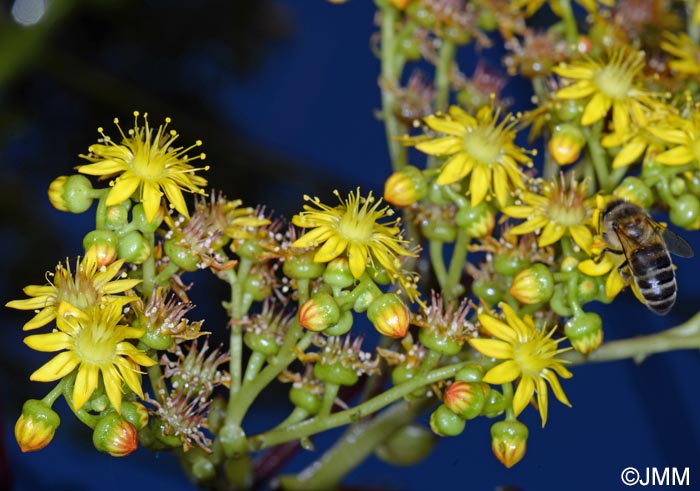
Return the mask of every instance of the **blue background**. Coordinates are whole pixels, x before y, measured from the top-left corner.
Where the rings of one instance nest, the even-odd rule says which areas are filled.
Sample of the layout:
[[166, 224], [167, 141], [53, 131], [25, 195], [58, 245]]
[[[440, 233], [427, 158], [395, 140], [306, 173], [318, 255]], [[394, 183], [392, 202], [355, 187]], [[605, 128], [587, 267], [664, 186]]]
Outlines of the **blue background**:
[[[389, 168], [383, 128], [373, 113], [380, 106], [378, 84], [379, 63], [369, 51], [375, 10], [371, 2], [356, 0], [339, 7], [320, 1], [261, 2], [257, 18], [262, 24], [240, 26], [235, 18], [217, 19], [217, 25], [231, 23], [229, 34], [247, 56], [231, 62], [226, 36], [188, 40], [189, 30], [207, 30], [197, 19], [216, 19], [218, 8], [232, 16], [222, 2], [206, 2], [207, 14], [179, 2], [172, 2], [175, 13], [192, 18], [174, 27], [177, 38], [164, 38], [161, 56], [149, 60], [129, 34], [128, 15], [95, 2], [99, 8], [75, 14], [55, 30], [60, 57], [48, 62], [49, 42], [38, 50], [38, 66], [28, 67], [2, 88], [0, 103], [4, 105], [0, 146], [3, 197], [0, 301], [23, 298], [20, 289], [26, 283], [38, 283], [57, 260], [80, 252], [80, 237], [91, 228], [86, 217], [61, 213], [51, 208], [44, 192], [50, 180], [78, 163], [77, 157], [96, 137], [95, 128], [102, 124], [112, 135], [111, 119], [116, 115], [127, 123], [132, 109], [151, 110], [153, 123], [170, 114], [185, 143], [202, 137], [212, 165], [209, 182], [231, 197], [244, 196], [248, 204], [261, 202], [287, 217], [302, 207], [302, 193], [328, 195], [334, 187], [344, 192], [357, 186], [380, 193]], [[699, 352], [682, 351], [653, 356], [639, 366], [630, 360], [574, 368], [574, 378], [562, 383], [574, 408], [568, 409], [552, 399], [547, 427], [541, 430], [536, 410], [527, 409], [522, 418], [531, 430], [525, 460], [507, 470], [490, 454], [489, 419], [471, 421], [462, 436], [442, 439], [427, 461], [409, 468], [392, 467], [371, 458], [343, 481], [354, 488], [424, 490], [450, 485], [456, 489], [492, 490], [506, 485], [529, 490], [625, 489], [618, 476], [624, 467], [690, 467], [691, 484], [700, 480]], [[0, 477], [16, 491], [149, 489], [155, 486], [173, 491], [193, 489], [170, 454], [142, 451], [118, 460], [93, 451], [89, 432], [67, 415], [62, 401], [57, 404], [64, 421], [51, 445], [38, 453], [20, 454], [11, 431], [24, 399], [43, 396], [47, 386], [28, 382], [28, 375], [48, 358], [23, 346], [20, 326], [30, 314], [3, 310], [0, 331], [2, 437], [8, 466], [0, 469]], [[603, 309], [607, 339], [653, 333], [684, 320], [697, 311], [700, 297], [698, 260], [679, 260], [679, 304], [667, 318], [656, 317], [625, 292], [612, 308]], [[251, 427], [262, 429], [265, 422], [284, 418], [287, 408], [274, 396], [253, 407]], [[165, 22], [159, 17], [169, 2], [149, 1], [134, 7], [144, 26]], [[287, 473], [305, 467], [339, 432], [330, 432], [315, 439], [317, 454], [300, 453], [286, 469]], [[80, 60], [82, 46], [98, 38], [103, 57]], [[79, 84], [83, 77], [117, 91], [104, 98]], [[222, 320], [204, 308], [198, 310], [210, 329]], [[76, 33], [69, 27], [84, 27], [92, 15], [106, 23]], [[518, 106], [528, 99], [516, 87], [509, 88]], [[684, 233], [696, 250], [700, 250], [698, 233]], [[132, 88], [133, 104], [118, 88]], [[100, 38], [103, 26], [111, 37], [107, 42]], [[93, 63], [103, 71], [92, 74]]]

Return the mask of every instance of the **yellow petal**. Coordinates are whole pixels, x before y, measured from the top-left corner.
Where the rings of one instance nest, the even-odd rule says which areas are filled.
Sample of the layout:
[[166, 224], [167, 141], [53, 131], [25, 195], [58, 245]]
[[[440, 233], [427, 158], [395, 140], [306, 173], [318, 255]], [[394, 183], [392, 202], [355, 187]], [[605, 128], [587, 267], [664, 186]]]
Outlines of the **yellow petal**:
[[556, 74], [566, 78], [575, 79], [579, 79], [584, 80], [593, 78], [593, 70], [588, 66], [577, 63], [569, 64], [563, 63], [553, 68], [553, 70]]
[[503, 359], [513, 358], [514, 354], [512, 345], [506, 342], [497, 339], [475, 338], [470, 340], [470, 345], [475, 349], [484, 355], [492, 358]]
[[640, 158], [647, 147], [647, 143], [640, 137], [635, 137], [626, 144], [622, 148], [613, 161], [613, 168], [617, 168], [626, 166], [636, 161]]
[[444, 164], [437, 181], [437, 185], [443, 185], [450, 184], [459, 180], [466, 176], [472, 171], [473, 163], [473, 159], [465, 152], [458, 152], [448, 160]]
[[695, 157], [691, 149], [686, 146], [678, 146], [657, 155], [655, 160], [660, 163], [670, 165], [683, 165], [692, 161]]
[[508, 186], [508, 177], [505, 170], [502, 166], [498, 165], [493, 168], [493, 183], [494, 191], [496, 198], [500, 205], [502, 207], [506, 206], [507, 203], [509, 187]]
[[629, 115], [624, 101], [615, 101], [613, 104], [613, 120], [614, 130], [625, 133], [628, 130], [630, 122], [629, 121]]
[[613, 270], [606, 280], [605, 289], [607, 298], [614, 298], [624, 288], [625, 284], [617, 269], [613, 269]]
[[521, 373], [520, 366], [513, 360], [507, 360], [492, 368], [483, 376], [483, 381], [490, 384], [501, 384], [511, 382], [517, 378]]
[[30, 380], [34, 381], [47, 382], [54, 381], [68, 375], [78, 365], [79, 361], [77, 357], [73, 353], [65, 351], [58, 354], [48, 362], [31, 374]]
[[78, 371], [73, 390], [73, 406], [76, 411], [80, 409], [90, 398], [96, 388], [97, 388], [99, 371], [98, 367], [91, 364], [82, 364]]
[[660, 126], [662, 127], [655, 126], [651, 126], [645, 129], [653, 135], [667, 142], [682, 145], [688, 143], [689, 137], [685, 131], [672, 127]]
[[507, 206], [502, 209], [502, 213], [510, 217], [523, 219], [532, 216], [535, 209], [532, 206], [514, 205], [512, 206]]
[[344, 252], [348, 244], [348, 241], [339, 235], [332, 235], [314, 255], [314, 261], [316, 262], [323, 263], [328, 262], [335, 258], [343, 252]]
[[102, 377], [108, 398], [113, 407], [119, 412], [121, 411], [122, 391], [122, 378], [116, 368], [112, 363], [102, 370]]
[[501, 308], [505, 316], [507, 322], [516, 333], [518, 340], [522, 341], [528, 338], [532, 329], [534, 329], [534, 325], [529, 317], [525, 316], [522, 320], [508, 303], [502, 303]]
[[416, 145], [417, 149], [427, 154], [439, 156], [448, 155], [463, 150], [463, 139], [453, 136], [448, 136], [446, 137], [438, 138], [422, 142]]
[[157, 362], [149, 357], [146, 353], [138, 349], [130, 343], [126, 342], [122, 342], [117, 345], [117, 354], [123, 355], [127, 356], [133, 360], [133, 361], [142, 366], [154, 366]]
[[512, 344], [517, 342], [518, 338], [513, 328], [501, 321], [487, 314], [480, 314], [478, 318], [481, 325], [487, 332], [497, 338]]
[[541, 374], [542, 377], [547, 380], [550, 385], [555, 396], [561, 403], [569, 407], [572, 406], [565, 394], [562, 388], [556, 375], [549, 370], [548, 369], [544, 369]]
[[165, 192], [166, 197], [169, 203], [182, 215], [189, 218], [189, 214], [188, 209], [181, 190], [178, 186], [169, 181], [167, 181], [162, 183], [162, 188]]
[[[142, 198], [142, 202], [146, 219], [148, 222], [152, 222], [158, 213], [161, 203], [161, 198], [163, 194], [160, 190], [158, 185], [152, 182], [147, 181], [143, 183]], [[185, 212], [184, 216], [189, 217], [189, 216], [185, 207]]]
[[491, 177], [491, 171], [488, 165], [479, 163], [477, 163], [474, 168], [471, 174], [470, 190], [471, 196], [471, 206], [474, 207], [481, 203], [486, 195], [490, 187]]
[[560, 240], [567, 228], [555, 222], [550, 221], [543, 229], [540, 236], [538, 243], [539, 247], [544, 247], [555, 243]]
[[41, 309], [45, 307], [50, 303], [54, 303], [54, 298], [50, 299], [44, 296], [19, 300], [14, 300], [6, 303], [5, 306], [9, 308], [20, 310], [30, 310]]
[[122, 162], [111, 160], [104, 160], [102, 161], [90, 164], [77, 166], [76, 169], [81, 173], [89, 175], [102, 176], [107, 176], [121, 172], [125, 170], [125, 164]]
[[123, 358], [117, 358], [116, 365], [122, 378], [130, 389], [140, 397], [143, 398], [143, 393], [140, 381], [139, 371], [136, 371], [132, 363]]
[[580, 271], [589, 276], [601, 276], [611, 271], [614, 267], [614, 263], [612, 259], [607, 254], [598, 262], [591, 259], [586, 260], [579, 263], [578, 268]]
[[513, 398], [513, 410], [516, 417], [520, 414], [529, 403], [534, 393], [534, 383], [532, 377], [528, 376], [523, 376], [518, 385]]
[[348, 260], [350, 269], [355, 279], [359, 279], [365, 271], [367, 259], [366, 248], [360, 246], [354, 243], [350, 243], [348, 246]]
[[[301, 237], [292, 243], [291, 247], [296, 248], [316, 247], [319, 244], [325, 241], [330, 237], [334, 236], [335, 234], [329, 227], [321, 226], [322, 227], [317, 227], [307, 232]], [[299, 220], [295, 220], [296, 216], [293, 219], [293, 223], [298, 226], [305, 227], [301, 223], [300, 225]]]
[[55, 286], [51, 285], [29, 285], [23, 288], [23, 292], [28, 296], [35, 297], [42, 296], [51, 297], [55, 297], [57, 292]]
[[44, 326], [56, 318], [56, 308], [53, 306], [51, 306], [43, 309], [34, 316], [31, 320], [24, 324], [23, 329], [25, 331], [33, 330]]
[[37, 351], [46, 352], [54, 352], [66, 349], [71, 345], [72, 337], [65, 333], [59, 331], [55, 331], [50, 333], [44, 334], [32, 335], [28, 336], [24, 339], [24, 343], [31, 348]]
[[130, 175], [123, 175], [121, 178], [117, 179], [115, 184], [110, 191], [105, 202], [106, 206], [113, 206], [125, 201], [131, 197], [138, 187], [141, 181], [138, 177]]
[[588, 81], [587, 80], [583, 80], [563, 88], [557, 91], [556, 96], [559, 99], [577, 99], [587, 97], [595, 92], [595, 86]]
[[429, 116], [423, 119], [427, 125], [435, 131], [455, 136], [464, 136], [466, 129], [463, 125], [456, 121], [442, 117], [433, 116]]
[[461, 107], [452, 105], [449, 109], [449, 114], [452, 118], [460, 123], [465, 127], [475, 127], [478, 123], [476, 119], [461, 108]]
[[520, 235], [533, 232], [544, 227], [549, 223], [549, 219], [542, 215], [538, 215], [534, 214], [530, 219], [510, 229], [508, 233], [515, 235]]
[[587, 226], [581, 224], [569, 227], [569, 233], [577, 245], [584, 251], [589, 252], [593, 241], [593, 237], [591, 231]]
[[543, 378], [536, 378], [537, 401], [542, 423], [543, 428], [546, 424], [548, 413], [548, 392], [546, 384]]
[[610, 108], [612, 102], [609, 97], [600, 92], [596, 92], [587, 105], [581, 118], [581, 124], [585, 126], [589, 125], [605, 117]]
[[115, 280], [105, 284], [102, 289], [103, 293], [110, 295], [112, 294], [124, 292], [133, 288], [143, 281], [140, 279], [125, 279], [123, 280]]

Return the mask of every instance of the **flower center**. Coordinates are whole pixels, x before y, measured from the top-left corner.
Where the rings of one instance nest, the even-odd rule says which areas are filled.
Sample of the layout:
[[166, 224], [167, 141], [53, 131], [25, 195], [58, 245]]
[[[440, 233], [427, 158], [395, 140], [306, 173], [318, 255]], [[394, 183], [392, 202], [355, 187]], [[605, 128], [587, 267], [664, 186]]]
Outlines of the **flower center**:
[[633, 78], [644, 66], [643, 55], [636, 53], [631, 53], [625, 50], [621, 50], [614, 53], [610, 63], [595, 73], [593, 81], [600, 91], [612, 99], [617, 100], [622, 100], [628, 97], [629, 92], [632, 86]]
[[75, 349], [82, 362], [99, 366], [103, 366], [112, 363], [116, 354], [117, 340], [111, 332], [103, 326], [98, 324], [91, 324], [81, 329], [75, 336]]
[[543, 347], [538, 339], [534, 338], [522, 343], [515, 347], [514, 359], [523, 373], [532, 376], [539, 376], [539, 374], [547, 365], [548, 356], [543, 356]]
[[369, 242], [372, 236], [374, 221], [371, 216], [367, 216], [363, 213], [351, 207], [349, 207], [342, 216], [339, 221], [337, 227], [338, 232], [346, 239], [351, 242], [358, 243], [364, 243]]
[[497, 163], [504, 146], [502, 140], [501, 135], [497, 128], [490, 127], [486, 128], [480, 127], [476, 127], [464, 136], [464, 145], [466, 150], [473, 158], [479, 162], [491, 165]]
[[547, 214], [551, 221], [567, 227], [578, 225], [584, 222], [586, 216], [586, 212], [584, 208], [579, 206], [575, 206], [569, 207], [554, 203], [550, 203]]

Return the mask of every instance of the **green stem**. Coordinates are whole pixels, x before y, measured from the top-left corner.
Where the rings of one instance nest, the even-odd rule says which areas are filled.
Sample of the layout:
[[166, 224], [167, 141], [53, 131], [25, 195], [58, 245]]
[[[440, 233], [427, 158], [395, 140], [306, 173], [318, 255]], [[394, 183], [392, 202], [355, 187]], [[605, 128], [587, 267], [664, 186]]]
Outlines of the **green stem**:
[[423, 375], [427, 373], [431, 370], [438, 364], [442, 354], [432, 349], [428, 351], [426, 356], [422, 361], [417, 374], [419, 375]]
[[240, 425], [250, 406], [261, 391], [279, 375], [296, 357], [297, 350], [305, 350], [311, 342], [314, 336], [314, 332], [307, 332], [301, 339], [294, 349], [294, 344], [301, 334], [303, 328], [295, 321], [290, 328], [277, 356], [249, 383], [244, 384], [234, 400], [230, 400], [227, 409], [226, 423], [231, 424]]
[[569, 43], [575, 45], [578, 41], [578, 31], [573, 10], [571, 6], [570, 0], [559, 0], [559, 6], [561, 11], [562, 21], [564, 25], [566, 38]]
[[252, 451], [260, 450], [289, 441], [296, 440], [356, 421], [385, 407], [409, 394], [419, 388], [451, 377], [462, 368], [472, 362], [462, 362], [438, 368], [424, 375], [418, 375], [411, 379], [382, 393], [355, 407], [323, 417], [316, 417], [286, 428], [276, 429], [253, 436], [249, 439], [249, 444]]
[[98, 417], [90, 414], [84, 409], [75, 410], [74, 407], [73, 396], [72, 392], [77, 374], [75, 369], [71, 374], [64, 378], [65, 382], [62, 387], [62, 393], [67, 402], [69, 407], [76, 417], [89, 428], [94, 429], [99, 419]]
[[290, 413], [288, 417], [283, 420], [275, 429], [279, 429], [301, 422], [309, 416], [309, 412], [301, 407], [295, 406], [294, 410]]
[[375, 448], [399, 429], [417, 418], [424, 411], [429, 400], [418, 403], [398, 402], [373, 419], [359, 422], [350, 427], [345, 433], [323, 456], [297, 475], [282, 478], [282, 485], [285, 490], [329, 489], [335, 489], [345, 475], [366, 459]]
[[257, 351], [253, 351], [248, 361], [244, 376], [244, 383], [249, 383], [253, 381], [257, 375], [264, 364], [266, 359], [266, 355]]
[[338, 384], [330, 383], [326, 383], [320, 410], [319, 411], [319, 416], [322, 417], [328, 416], [331, 412], [340, 387]]
[[142, 267], [143, 280], [142, 285], [142, 292], [146, 301], [151, 298], [155, 285], [155, 236], [153, 232], [149, 233], [144, 232], [143, 235], [150, 248], [151, 253], [143, 264]]
[[429, 254], [434, 273], [442, 291], [445, 291], [447, 280], [447, 273], [443, 256], [443, 241], [432, 239], [429, 242]]
[[388, 148], [393, 170], [398, 170], [406, 165], [406, 149], [396, 138], [406, 132], [404, 127], [396, 116], [396, 102], [395, 91], [398, 86], [403, 63], [399, 63], [397, 54], [398, 50], [395, 28], [399, 13], [392, 5], [387, 5], [380, 10], [381, 20], [381, 76], [383, 81], [381, 93], [382, 111]]
[[509, 421], [513, 421], [516, 419], [514, 413], [512, 402], [513, 394], [513, 387], [511, 382], [507, 382], [509, 383], [502, 384], [502, 391], [504, 400], [508, 402], [506, 409], [506, 415], [505, 419]]
[[604, 193], [610, 193], [616, 184], [611, 178], [609, 171], [609, 164], [607, 155], [600, 143], [600, 139], [603, 126], [602, 120], [595, 123], [586, 131], [587, 137], [587, 143], [589, 152], [596, 174], [600, 190]]
[[168, 262], [163, 269], [157, 275], [155, 279], [156, 284], [161, 285], [167, 283], [172, 275], [176, 273], [180, 268], [172, 262]]
[[607, 342], [595, 351], [586, 356], [574, 351], [570, 351], [562, 354], [561, 358], [567, 359], [574, 364], [609, 361], [631, 358], [638, 362], [642, 361], [651, 354], [683, 349], [700, 349], [700, 311], [687, 321], [677, 326], [655, 334]]
[[64, 377], [57, 383], [51, 391], [42, 398], [42, 401], [46, 403], [50, 408], [62, 393], [66, 384], [68, 378]]
[[450, 87], [450, 76], [456, 51], [456, 45], [443, 37], [439, 52], [439, 56], [436, 68], [435, 80], [436, 92], [436, 109], [439, 111], [444, 111], [449, 103]]
[[459, 294], [459, 289], [462, 272], [466, 261], [467, 253], [467, 248], [470, 238], [464, 229], [458, 227], [456, 241], [454, 247], [447, 274], [445, 287], [443, 291], [446, 302]]

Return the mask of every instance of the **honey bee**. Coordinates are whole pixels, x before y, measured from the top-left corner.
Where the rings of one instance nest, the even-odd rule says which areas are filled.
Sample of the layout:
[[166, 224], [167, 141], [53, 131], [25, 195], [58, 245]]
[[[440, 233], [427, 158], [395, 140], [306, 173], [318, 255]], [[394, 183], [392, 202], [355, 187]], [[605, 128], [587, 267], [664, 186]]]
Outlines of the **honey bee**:
[[[631, 276], [634, 283], [646, 306], [653, 312], [659, 315], [665, 315], [670, 311], [676, 301], [677, 287], [674, 269], [669, 252], [687, 259], [694, 256], [693, 248], [681, 237], [653, 220], [643, 208], [633, 203], [618, 199], [607, 204], [601, 216], [603, 224], [603, 237], [609, 246], [607, 250], [614, 253], [623, 254], [626, 260], [620, 267], [623, 278]], [[627, 271], [622, 270], [626, 267]]]

